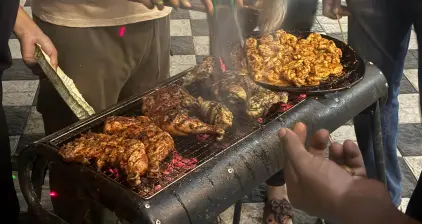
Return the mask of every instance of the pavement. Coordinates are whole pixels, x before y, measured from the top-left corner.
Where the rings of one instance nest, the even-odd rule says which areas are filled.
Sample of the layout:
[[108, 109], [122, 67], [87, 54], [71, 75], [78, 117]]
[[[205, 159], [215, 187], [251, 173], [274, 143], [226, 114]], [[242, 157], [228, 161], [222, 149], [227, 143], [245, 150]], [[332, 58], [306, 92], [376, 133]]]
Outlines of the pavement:
[[[6, 113], [13, 156], [17, 155], [26, 145], [44, 136], [43, 120], [35, 108], [39, 85], [38, 78], [31, 74], [30, 70], [26, 68], [21, 59], [19, 42], [13, 35], [9, 42], [13, 59], [13, 66], [5, 72], [2, 78], [3, 86], [3, 103]], [[419, 98], [417, 70], [418, 62], [416, 34], [412, 31], [409, 47], [409, 51], [406, 57], [405, 70], [401, 82], [401, 89], [399, 97], [400, 110], [399, 115], [399, 127], [398, 148], [397, 152], [403, 177], [402, 209], [405, 209], [422, 169], [422, 126], [419, 105]], [[171, 47], [174, 54], [171, 58], [171, 76], [196, 65], [204, 56], [209, 55], [209, 39], [205, 13], [184, 10], [172, 11], [170, 24], [171, 28]], [[341, 39], [340, 29], [337, 22], [323, 17], [321, 11], [321, 5], [319, 5], [318, 14], [312, 31], [326, 34]], [[259, 223], [262, 216], [262, 204], [244, 204], [241, 223]], [[352, 123], [349, 122], [332, 133], [332, 138], [336, 141], [342, 141], [348, 139], [356, 140]], [[42, 204], [51, 210], [49, 196], [48, 179], [43, 189]], [[17, 180], [15, 182], [21, 204], [22, 211], [26, 211], [26, 204], [23, 198]], [[226, 212], [221, 215], [225, 223], [231, 223], [232, 207]], [[347, 18], [342, 18], [341, 23], [344, 31], [347, 32]], [[25, 5], [25, 9], [31, 16], [31, 11], [28, 1]], [[299, 223], [308, 223], [308, 221], [300, 221]]]

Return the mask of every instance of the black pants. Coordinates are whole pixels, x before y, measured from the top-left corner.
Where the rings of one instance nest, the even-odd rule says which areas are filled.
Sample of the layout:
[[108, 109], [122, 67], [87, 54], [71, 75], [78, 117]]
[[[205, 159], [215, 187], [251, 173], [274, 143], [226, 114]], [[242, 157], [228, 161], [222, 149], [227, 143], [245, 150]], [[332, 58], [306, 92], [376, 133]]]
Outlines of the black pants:
[[2, 91], [1, 73], [0, 76], [0, 184], [2, 191], [1, 202], [6, 206], [0, 210], [0, 215], [3, 220], [12, 221], [8, 223], [17, 223], [18, 218], [20, 209], [19, 207], [19, 203], [14, 186], [12, 175], [11, 152], [9, 139], [8, 132], [8, 128], [5, 115], [4, 110], [2, 106]]
[[[286, 30], [309, 31], [313, 25], [315, 17], [318, 1], [316, 0], [287, 0], [286, 16], [283, 23], [281, 28]], [[266, 181], [266, 184], [272, 186], [281, 186], [285, 184], [284, 173], [282, 169], [281, 171], [276, 174]]]

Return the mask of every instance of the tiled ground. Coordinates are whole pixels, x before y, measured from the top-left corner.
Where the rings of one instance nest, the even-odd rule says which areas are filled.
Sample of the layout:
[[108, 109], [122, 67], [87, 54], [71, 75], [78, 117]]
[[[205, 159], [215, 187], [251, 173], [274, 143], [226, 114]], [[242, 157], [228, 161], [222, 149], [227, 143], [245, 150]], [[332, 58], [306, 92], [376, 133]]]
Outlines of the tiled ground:
[[[14, 156], [26, 145], [42, 137], [44, 132], [42, 120], [34, 105], [38, 89], [38, 82], [37, 77], [32, 75], [22, 62], [18, 40], [13, 36], [9, 43], [12, 50], [13, 60], [13, 67], [7, 70], [3, 76], [4, 96], [3, 102], [9, 127], [12, 152]], [[405, 71], [402, 80], [401, 93], [399, 97], [400, 105], [400, 121], [398, 145], [398, 153], [403, 176], [403, 203], [405, 207], [415, 186], [416, 180], [422, 168], [422, 127], [418, 103], [417, 70], [417, 44], [415, 35], [413, 31], [409, 48], [409, 52], [406, 59]], [[208, 54], [209, 49], [208, 42], [208, 31], [205, 14], [191, 11], [179, 10], [171, 14], [171, 44], [173, 55], [171, 59], [171, 74], [173, 75], [197, 64], [203, 56]], [[325, 33], [334, 37], [341, 38], [340, 30], [336, 21], [329, 20], [321, 15], [320, 8], [313, 30], [317, 32]], [[244, 211], [241, 223], [258, 223], [261, 216], [262, 204], [249, 204], [244, 206]], [[332, 134], [333, 138], [338, 141], [355, 138], [352, 125], [344, 125]], [[226, 212], [221, 216], [229, 223], [231, 212]], [[347, 18], [342, 18], [341, 22], [344, 29], [347, 33]], [[44, 191], [46, 196], [43, 200], [44, 204], [48, 206], [48, 187]], [[19, 193], [22, 204], [22, 209], [26, 210], [23, 199]], [[29, 13], [30, 7], [24, 7]]]

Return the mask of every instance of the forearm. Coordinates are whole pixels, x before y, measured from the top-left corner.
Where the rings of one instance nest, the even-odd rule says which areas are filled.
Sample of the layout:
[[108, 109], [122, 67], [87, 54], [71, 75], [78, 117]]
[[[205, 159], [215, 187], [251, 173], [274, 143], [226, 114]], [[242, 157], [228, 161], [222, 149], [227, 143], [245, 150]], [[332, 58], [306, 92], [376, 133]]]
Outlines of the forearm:
[[14, 28], [14, 32], [17, 37], [20, 38], [24, 35], [25, 35], [26, 30], [28, 30], [28, 27], [31, 27], [31, 25], [35, 25], [35, 24], [28, 14], [24, 11], [24, 9], [20, 6], [18, 10], [18, 12], [15, 25]]
[[353, 181], [355, 182], [346, 192], [339, 205], [334, 218], [338, 223], [351, 224], [359, 223], [364, 224], [390, 223], [399, 224], [420, 224], [420, 223], [409, 218], [399, 211], [392, 203], [388, 192], [385, 186], [378, 181], [366, 179]]

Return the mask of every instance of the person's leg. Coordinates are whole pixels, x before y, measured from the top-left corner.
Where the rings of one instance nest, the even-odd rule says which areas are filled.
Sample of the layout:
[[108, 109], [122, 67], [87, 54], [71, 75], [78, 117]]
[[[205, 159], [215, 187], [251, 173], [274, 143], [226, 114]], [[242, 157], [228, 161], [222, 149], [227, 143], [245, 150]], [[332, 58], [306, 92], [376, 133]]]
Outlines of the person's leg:
[[151, 33], [147, 40], [143, 37], [139, 36], [126, 44], [135, 46], [139, 45], [139, 38], [144, 38], [142, 42], [146, 48], [145, 49], [144, 54], [138, 62], [137, 66], [133, 68], [130, 74], [130, 78], [126, 82], [121, 92], [120, 93], [119, 100], [123, 100], [136, 94], [143, 93], [152, 88], [157, 86], [157, 84], [169, 78], [170, 62], [170, 31], [169, 16], [168, 16], [144, 23], [137, 24], [137, 29], [149, 29]]
[[[400, 88], [400, 81], [403, 73], [404, 59], [406, 55], [409, 41], [411, 22], [403, 8], [403, 4], [398, 1], [358, 0], [348, 1], [348, 6], [353, 16], [349, 17], [349, 39], [349, 43], [357, 52], [361, 56], [377, 65], [384, 74], [389, 84], [387, 100], [385, 105], [382, 109], [381, 120], [387, 181], [387, 185], [394, 204], [398, 206], [401, 200], [401, 177], [396, 150], [397, 144], [398, 120], [398, 96]], [[372, 130], [369, 124], [369, 115], [361, 115], [354, 118], [355, 131], [358, 143], [363, 155], [368, 175], [373, 178], [375, 174], [375, 168], [373, 154], [373, 148], [371, 134]]]
[[13, 181], [12, 176], [11, 152], [9, 140], [8, 130], [8, 126], [6, 122], [6, 119], [2, 104], [2, 91], [1, 73], [0, 75], [0, 184], [2, 187], [2, 202], [7, 207], [0, 211], [0, 216], [2, 220], [8, 220], [12, 223], [17, 223], [20, 210], [19, 203]]

